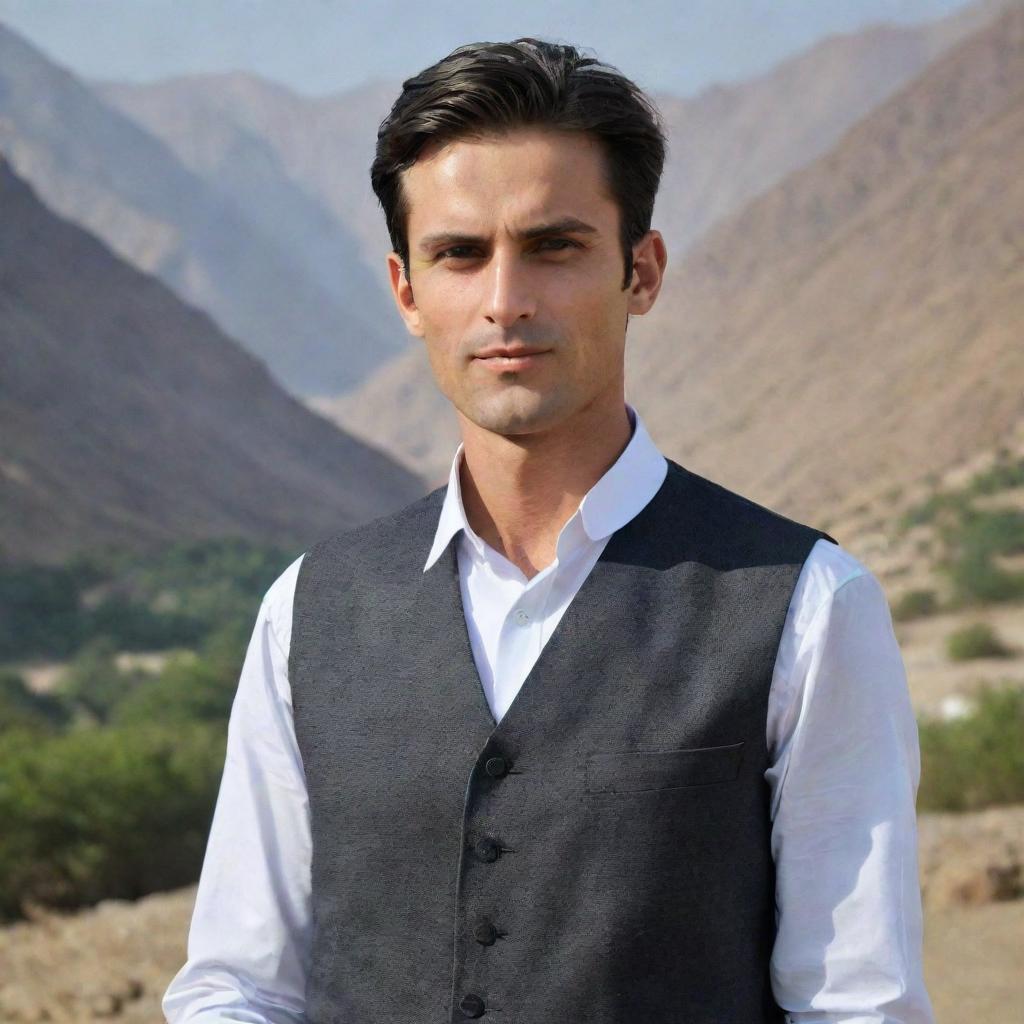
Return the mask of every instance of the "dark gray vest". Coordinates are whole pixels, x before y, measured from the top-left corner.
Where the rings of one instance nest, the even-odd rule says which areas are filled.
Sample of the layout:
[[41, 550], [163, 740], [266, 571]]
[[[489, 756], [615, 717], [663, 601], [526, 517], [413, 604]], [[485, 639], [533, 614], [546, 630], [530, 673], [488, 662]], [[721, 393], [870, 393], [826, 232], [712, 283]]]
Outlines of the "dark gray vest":
[[311, 1024], [434, 1024], [480, 1018], [506, 1024], [754, 1024], [784, 1019], [771, 994], [768, 965], [776, 928], [766, 771], [766, 701], [788, 605], [804, 560], [822, 533], [770, 511], [670, 461], [665, 483], [641, 513], [613, 535], [500, 723], [496, 725], [476, 671], [461, 602], [454, 540], [428, 573], [422, 570], [438, 522], [443, 488], [384, 519], [321, 541], [307, 551], [297, 579], [290, 660], [295, 726], [306, 775], [311, 809], [313, 934], [306, 1014]]

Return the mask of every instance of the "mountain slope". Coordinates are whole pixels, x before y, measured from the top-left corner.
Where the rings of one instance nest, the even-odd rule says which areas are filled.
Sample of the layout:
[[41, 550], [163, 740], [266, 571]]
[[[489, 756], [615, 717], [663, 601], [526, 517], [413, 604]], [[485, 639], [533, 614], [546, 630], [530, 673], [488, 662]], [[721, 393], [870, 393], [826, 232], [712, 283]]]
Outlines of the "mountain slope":
[[[1017, 325], [1024, 319], [1024, 187], [1021, 119], [1024, 102], [1024, 9], [1020, 5], [943, 56], [912, 83], [848, 132], [835, 148], [715, 227], [669, 273], [655, 309], [629, 323], [627, 391], [665, 453], [709, 477], [799, 517], [832, 517], [855, 504], [996, 445], [1022, 414], [1023, 352]], [[374, 375], [359, 392], [332, 406], [331, 414], [359, 433], [371, 421], [376, 439], [437, 482], [444, 477], [457, 433], [446, 402], [435, 390], [421, 348]]]
[[633, 395], [643, 398], [650, 427], [675, 456], [734, 480], [767, 500], [789, 507], [831, 508], [844, 501], [860, 501], [903, 480], [938, 470], [996, 444], [1021, 414], [1024, 353], [1016, 328], [1024, 311], [1024, 59], [1024, 8], [1017, 8], [961, 45], [846, 135], [838, 147], [715, 228], [672, 273], [663, 300], [636, 327], [630, 346], [629, 374]]
[[321, 536], [400, 506], [424, 491], [421, 482], [375, 450], [341, 432], [278, 388], [263, 364], [240, 349], [202, 312], [181, 302], [164, 284], [124, 263], [96, 238], [48, 210], [0, 157], [0, 530], [3, 557], [58, 562], [80, 548], [106, 542], [142, 547], [177, 538], [237, 534], [305, 546]]
[[140, 269], [155, 274], [186, 300], [208, 311], [225, 330], [266, 361], [277, 378], [296, 394], [332, 393], [349, 388], [407, 342], [384, 290], [361, 265], [357, 242], [313, 200], [286, 180], [273, 155], [255, 143], [239, 151], [246, 172], [211, 185], [184, 167], [164, 144], [100, 99], [75, 78], [0, 23], [0, 151], [53, 209], [100, 237], [123, 258]]
[[759, 76], [736, 84], [712, 86], [691, 98], [657, 97], [669, 127], [669, 155], [654, 220], [665, 235], [673, 255], [682, 255], [708, 228], [790, 174], [828, 151], [844, 132], [921, 73], [927, 65], [965, 37], [987, 25], [1015, 0], [984, 0], [933, 21], [907, 25], [878, 24], [850, 33], [831, 35]]
[[[665, 116], [669, 139], [668, 158], [655, 216], [674, 254], [681, 254], [708, 226], [828, 150], [847, 128], [906, 84], [940, 53], [995, 16], [1009, 0], [982, 0], [935, 21], [909, 25], [879, 25], [827, 38], [762, 75], [741, 82], [713, 86], [690, 98], [658, 93], [655, 98]], [[249, 173], [248, 156], [255, 140], [272, 151], [285, 174], [356, 234], [361, 241], [364, 263], [376, 280], [384, 281], [383, 255], [390, 249], [382, 214], [368, 184], [377, 128], [402, 88], [400, 82], [379, 82], [321, 97], [307, 97], [251, 73], [178, 76], [154, 83], [94, 82], [95, 91], [165, 142], [188, 167], [210, 179], [223, 174], [236, 183]]]
[[186, 166], [209, 180], [224, 177], [234, 181], [248, 173], [244, 151], [258, 143], [262, 153], [270, 153], [288, 179], [320, 204], [338, 224], [344, 224], [359, 239], [364, 268], [384, 287], [384, 256], [390, 248], [383, 215], [370, 187], [369, 170], [373, 158], [377, 128], [401, 88], [399, 83], [377, 83], [323, 97], [303, 97], [283, 85], [246, 72], [177, 76], [152, 83], [92, 82], [96, 92], [168, 145]]

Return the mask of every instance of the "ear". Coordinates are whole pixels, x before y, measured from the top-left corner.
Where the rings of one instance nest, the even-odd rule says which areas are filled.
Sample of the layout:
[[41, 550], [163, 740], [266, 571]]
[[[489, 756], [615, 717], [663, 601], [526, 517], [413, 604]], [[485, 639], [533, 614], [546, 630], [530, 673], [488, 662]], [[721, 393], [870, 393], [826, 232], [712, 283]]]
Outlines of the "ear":
[[645, 313], [652, 307], [661, 287], [667, 262], [667, 250], [661, 232], [651, 228], [633, 247], [634, 260], [632, 280], [629, 289], [627, 311], [632, 314], [641, 315]]
[[390, 286], [399, 312], [410, 334], [417, 337], [423, 337], [423, 331], [421, 317], [414, 300], [413, 292], [400, 256], [392, 250], [387, 256], [387, 260]]

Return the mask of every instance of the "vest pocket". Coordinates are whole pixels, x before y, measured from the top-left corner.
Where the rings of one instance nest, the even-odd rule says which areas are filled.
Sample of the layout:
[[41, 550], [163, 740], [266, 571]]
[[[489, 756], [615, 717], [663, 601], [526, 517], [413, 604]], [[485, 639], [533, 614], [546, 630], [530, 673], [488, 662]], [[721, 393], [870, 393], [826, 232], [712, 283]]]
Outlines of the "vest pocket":
[[589, 793], [630, 793], [692, 787], [732, 781], [738, 776], [744, 741], [729, 745], [686, 749], [608, 751], [594, 751], [587, 755], [585, 765], [585, 791]]

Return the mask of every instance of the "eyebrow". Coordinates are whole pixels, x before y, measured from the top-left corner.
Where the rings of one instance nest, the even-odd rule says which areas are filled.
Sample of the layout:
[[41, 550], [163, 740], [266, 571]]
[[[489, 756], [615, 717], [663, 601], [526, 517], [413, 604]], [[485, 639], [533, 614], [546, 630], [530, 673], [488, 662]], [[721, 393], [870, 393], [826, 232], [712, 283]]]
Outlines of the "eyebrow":
[[[555, 221], [532, 226], [514, 234], [518, 240], [531, 240], [541, 237], [557, 234], [599, 234], [597, 228], [574, 217], [568, 216]], [[457, 244], [473, 244], [480, 245], [486, 242], [486, 238], [458, 232], [441, 232], [428, 235], [421, 239], [418, 246], [421, 251], [426, 252], [438, 247]]]

